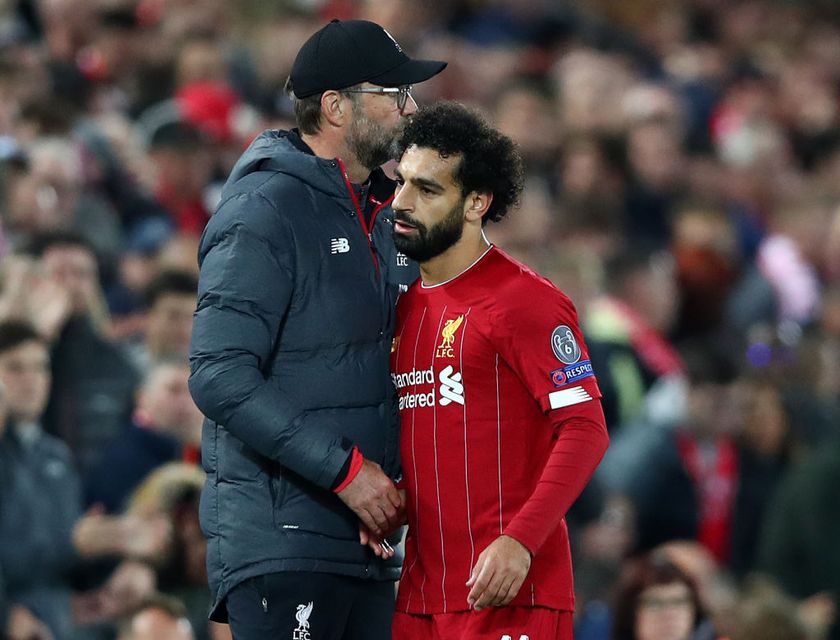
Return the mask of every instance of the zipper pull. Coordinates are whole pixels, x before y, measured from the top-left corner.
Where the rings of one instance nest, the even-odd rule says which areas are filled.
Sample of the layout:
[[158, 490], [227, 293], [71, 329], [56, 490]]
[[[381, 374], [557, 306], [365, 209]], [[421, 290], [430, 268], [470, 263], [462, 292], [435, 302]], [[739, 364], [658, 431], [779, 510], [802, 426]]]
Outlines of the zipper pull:
[[264, 612], [268, 613], [268, 602], [266, 598], [264, 597], [263, 597], [261, 602]]

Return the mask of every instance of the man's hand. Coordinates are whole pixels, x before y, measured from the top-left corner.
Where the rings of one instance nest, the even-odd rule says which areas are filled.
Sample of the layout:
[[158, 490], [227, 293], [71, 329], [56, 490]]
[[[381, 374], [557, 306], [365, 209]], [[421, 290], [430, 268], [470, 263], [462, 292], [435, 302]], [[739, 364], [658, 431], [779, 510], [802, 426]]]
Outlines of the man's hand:
[[517, 595], [528, 573], [531, 563], [531, 555], [527, 548], [516, 540], [506, 535], [501, 535], [480, 554], [466, 585], [472, 587], [468, 597], [468, 604], [476, 610], [491, 606], [505, 606]]
[[374, 535], [370, 531], [364, 524], [360, 523], [359, 528], [360, 544], [367, 546], [371, 549], [376, 556], [385, 560], [389, 559], [395, 555], [395, 550], [385, 539]]
[[[367, 546], [379, 557], [383, 559], [389, 559], [395, 555], [395, 550], [386, 539], [393, 533], [395, 529], [386, 531], [384, 536], [380, 537], [373, 534], [365, 524], [360, 522], [359, 524], [360, 544]], [[407, 521], [405, 516], [406, 494], [405, 489], [397, 489], [401, 504], [400, 511], [401, 517], [398, 526], [404, 525]]]
[[349, 485], [337, 494], [348, 507], [353, 510], [365, 526], [375, 535], [381, 537], [398, 526], [402, 522], [403, 514], [402, 501], [399, 494], [392, 481], [384, 473], [377, 463], [365, 460], [361, 469]]
[[47, 626], [32, 614], [27, 608], [20, 606], [12, 606], [9, 612], [8, 623], [5, 635], [11, 640], [53, 640], [53, 636]]

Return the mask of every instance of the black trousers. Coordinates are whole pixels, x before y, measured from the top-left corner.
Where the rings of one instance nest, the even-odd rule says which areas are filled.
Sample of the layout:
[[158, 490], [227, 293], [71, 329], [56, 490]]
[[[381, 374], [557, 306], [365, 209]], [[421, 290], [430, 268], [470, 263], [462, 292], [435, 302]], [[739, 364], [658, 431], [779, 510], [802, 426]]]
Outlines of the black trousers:
[[379, 582], [323, 573], [299, 572], [283, 572], [251, 578], [233, 588], [228, 595], [227, 604], [230, 627], [234, 640], [390, 640], [395, 600], [394, 582]]

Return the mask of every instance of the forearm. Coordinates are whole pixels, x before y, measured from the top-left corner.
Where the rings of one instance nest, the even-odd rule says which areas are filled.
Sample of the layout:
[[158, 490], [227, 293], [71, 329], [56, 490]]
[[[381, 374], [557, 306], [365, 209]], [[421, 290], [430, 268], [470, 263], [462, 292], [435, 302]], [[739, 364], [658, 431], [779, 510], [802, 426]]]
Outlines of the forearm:
[[331, 488], [351, 455], [353, 443], [340, 435], [340, 425], [334, 424], [295, 407], [293, 400], [262, 377], [259, 371], [238, 358], [239, 362], [217, 362], [194, 367], [190, 383], [194, 399], [204, 414], [261, 455], [275, 461], [321, 487]]
[[593, 474], [608, 446], [608, 437], [602, 409], [598, 400], [575, 406], [573, 415], [556, 411], [554, 423], [558, 436], [533, 493], [503, 532], [526, 546], [532, 554], [537, 553], [547, 538], [558, 526]]

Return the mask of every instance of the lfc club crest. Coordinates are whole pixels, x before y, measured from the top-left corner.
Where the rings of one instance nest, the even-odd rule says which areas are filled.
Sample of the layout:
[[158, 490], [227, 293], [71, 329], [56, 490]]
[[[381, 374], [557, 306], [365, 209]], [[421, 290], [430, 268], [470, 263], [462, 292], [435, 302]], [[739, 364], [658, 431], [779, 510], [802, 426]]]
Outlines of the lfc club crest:
[[464, 317], [465, 316], [461, 315], [456, 318], [447, 320], [444, 325], [441, 332], [442, 341], [437, 348], [436, 355], [437, 358], [454, 358], [454, 350], [455, 334], [463, 323]]

